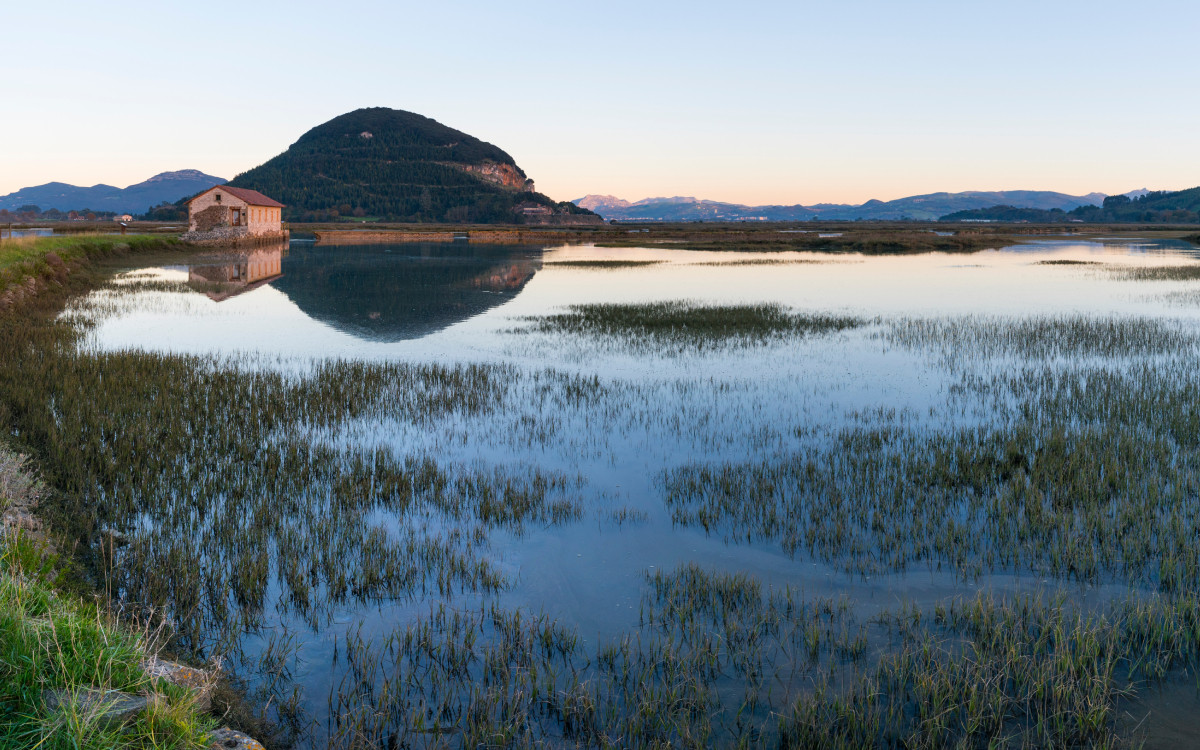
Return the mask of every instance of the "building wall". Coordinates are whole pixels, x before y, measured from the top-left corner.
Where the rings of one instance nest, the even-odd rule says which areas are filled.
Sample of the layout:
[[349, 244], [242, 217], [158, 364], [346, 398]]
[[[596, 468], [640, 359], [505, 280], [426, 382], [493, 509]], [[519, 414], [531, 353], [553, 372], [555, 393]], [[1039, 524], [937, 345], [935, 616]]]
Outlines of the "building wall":
[[[229, 225], [232, 221], [232, 213], [229, 209], [239, 208], [243, 211], [243, 226], [247, 227], [247, 233], [252, 236], [278, 233], [282, 230], [281, 209], [248, 205], [242, 200], [218, 188], [196, 198], [189, 206], [189, 232], [207, 232], [218, 226]], [[216, 195], [221, 195], [221, 200], [217, 201]]]
[[[189, 204], [189, 231], [196, 232], [209, 231], [217, 226], [228, 225], [231, 220], [229, 208], [247, 208], [245, 202], [224, 191], [218, 189], [209, 192], [198, 197]], [[223, 207], [226, 211], [209, 210]], [[221, 195], [221, 200], [217, 201], [217, 195]]]
[[281, 229], [281, 208], [250, 206], [248, 227], [250, 235], [258, 235], [270, 233], [278, 233]]

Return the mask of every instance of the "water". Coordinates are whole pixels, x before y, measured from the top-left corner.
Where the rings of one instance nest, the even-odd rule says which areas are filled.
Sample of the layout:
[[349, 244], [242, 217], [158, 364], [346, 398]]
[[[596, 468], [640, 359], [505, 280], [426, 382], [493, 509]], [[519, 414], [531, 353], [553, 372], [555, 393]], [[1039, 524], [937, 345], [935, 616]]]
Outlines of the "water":
[[[1012, 358], [951, 361], [897, 342], [890, 326], [907, 319], [1066, 319], [1076, 316], [1158, 321], [1195, 332], [1200, 305], [1188, 301], [1198, 282], [1128, 280], [1116, 269], [1192, 265], [1196, 250], [1186, 243], [1050, 241], [1001, 250], [959, 255], [882, 256], [692, 252], [658, 248], [608, 250], [585, 246], [544, 248], [453, 244], [320, 247], [305, 243], [178, 265], [131, 269], [115, 279], [133, 291], [102, 290], [73, 303], [67, 314], [94, 321], [83, 346], [98, 351], [140, 350], [232, 359], [249, 368], [301, 373], [326, 360], [495, 365], [512, 373], [503, 409], [416, 422], [376, 415], [350, 421], [332, 439], [341, 445], [380, 446], [403, 456], [431, 456], [450, 466], [554, 473], [571, 481], [583, 511], [579, 520], [490, 532], [484, 554], [512, 583], [507, 590], [486, 599], [506, 608], [540, 612], [576, 628], [589, 650], [638, 629], [648, 571], [671, 571], [693, 561], [710, 570], [747, 573], [773, 588], [792, 586], [811, 596], [847, 595], [861, 618], [908, 601], [922, 607], [987, 588], [1001, 592], [1065, 588], [1078, 602], [1105, 602], [1131, 591], [1130, 582], [1113, 573], [1083, 584], [1021, 567], [991, 566], [974, 576], [925, 560], [903, 571], [854, 569], [840, 557], [787, 549], [777, 537], [680, 522], [664, 501], [666, 474], [676, 467], [766, 462], [832, 445], [840, 430], [882, 425], [924, 430], [989, 424], [987, 400], [961, 388], [968, 376], [989, 377], [1017, 369]], [[578, 336], [533, 331], [533, 320], [585, 303], [649, 303], [674, 300], [703, 305], [778, 304], [794, 312], [854, 315], [863, 325], [827, 334], [695, 346], [628, 337]], [[257, 655], [273, 633], [293, 636], [292, 679], [304, 689], [299, 704], [319, 745], [328, 730], [328, 697], [343, 675], [334, 653], [349, 633], [380, 637], [428, 612], [433, 597], [335, 602], [326, 620], [312, 623], [283, 607], [262, 612], [262, 626], [241, 639], [244, 650]], [[555, 377], [598, 378], [607, 395], [570, 401], [559, 398]], [[379, 512], [370, 523], [395, 534], [412, 520]], [[481, 596], [465, 591], [446, 600], [467, 607]], [[285, 596], [282, 584], [272, 579], [266, 602]], [[605, 267], [596, 261], [644, 261], [639, 265]]]

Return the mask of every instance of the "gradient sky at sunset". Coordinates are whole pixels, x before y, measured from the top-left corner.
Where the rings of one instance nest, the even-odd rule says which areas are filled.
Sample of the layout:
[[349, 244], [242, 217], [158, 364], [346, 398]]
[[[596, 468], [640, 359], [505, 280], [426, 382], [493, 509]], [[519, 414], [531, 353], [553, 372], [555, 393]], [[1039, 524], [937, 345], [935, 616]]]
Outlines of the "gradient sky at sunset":
[[2, 10], [3, 114], [0, 118], [0, 194], [48, 181], [125, 186], [161, 171], [192, 168], [229, 178], [278, 154], [309, 128], [354, 108], [384, 106], [415, 111], [505, 148], [548, 195], [563, 201], [598, 192], [633, 199], [656, 195], [688, 195], [744, 203], [860, 202], [942, 190], [1048, 189], [1076, 194], [1200, 186], [1200, 103], [1195, 96], [1200, 7], [1193, 2], [1026, 1], [978, 2], [613, 2], [599, 3], [393, 2], [364, 0], [346, 5], [318, 2], [174, 3], [20, 3]]

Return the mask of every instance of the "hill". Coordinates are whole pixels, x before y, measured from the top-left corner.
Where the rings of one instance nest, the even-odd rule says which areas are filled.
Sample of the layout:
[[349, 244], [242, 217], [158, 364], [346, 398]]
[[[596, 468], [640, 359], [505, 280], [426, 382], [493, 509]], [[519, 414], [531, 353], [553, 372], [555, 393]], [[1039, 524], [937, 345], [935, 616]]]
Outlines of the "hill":
[[122, 188], [104, 184], [84, 187], [58, 182], [23, 188], [13, 193], [0, 197], [0, 210], [15, 211], [20, 208], [32, 205], [43, 211], [50, 209], [65, 211], [88, 209], [92, 211], [139, 214], [164, 202], [171, 203], [227, 181], [190, 169], [158, 174], [142, 182]]
[[1099, 206], [1091, 205], [1079, 206], [1070, 211], [1015, 209], [1011, 206], [999, 205], [986, 208], [954, 212], [941, 217], [940, 221], [992, 221], [1003, 222], [1022, 221], [1034, 223], [1076, 222], [1099, 223], [1200, 223], [1200, 187], [1179, 191], [1134, 191], [1130, 194], [1107, 196]]
[[814, 219], [838, 221], [869, 220], [935, 220], [949, 212], [982, 208], [1005, 204], [1038, 209], [1067, 211], [1083, 205], [1098, 204], [1106, 197], [1101, 193], [1077, 196], [1048, 191], [1000, 191], [988, 192], [972, 191], [959, 193], [937, 193], [907, 197], [889, 201], [871, 200], [859, 205], [837, 204], [751, 206], [696, 199], [691, 197], [653, 198], [630, 202], [611, 196], [589, 195], [574, 202], [578, 205], [593, 210], [608, 219], [632, 221], [662, 221], [666, 222], [763, 220], [768, 221], [796, 221]]
[[344, 114], [306, 132], [282, 154], [234, 178], [229, 185], [257, 190], [286, 203], [285, 220], [324, 221], [349, 215], [412, 222], [494, 223], [570, 221], [599, 221], [590, 211], [568, 204], [559, 204], [534, 190], [534, 185], [509, 154], [489, 143], [418, 114], [385, 108], [367, 108]]

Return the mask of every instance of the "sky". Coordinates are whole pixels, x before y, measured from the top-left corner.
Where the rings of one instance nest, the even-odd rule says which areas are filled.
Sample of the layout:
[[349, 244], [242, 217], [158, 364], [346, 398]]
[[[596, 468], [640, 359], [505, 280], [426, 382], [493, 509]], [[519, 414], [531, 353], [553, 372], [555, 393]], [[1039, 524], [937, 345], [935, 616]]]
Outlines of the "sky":
[[283, 151], [309, 128], [359, 107], [384, 106], [416, 112], [502, 147], [553, 199], [572, 200], [593, 192], [630, 199], [682, 195], [747, 204], [853, 203], [940, 191], [1032, 189], [1078, 194], [1200, 186], [1200, 100], [1195, 96], [1200, 5], [1193, 2], [1077, 0], [762, 2], [493, 2], [247, 2], [238, 3], [86, 2], [5, 3], [1, 10], [0, 194], [51, 181], [126, 186], [157, 173], [188, 168], [230, 179]]

